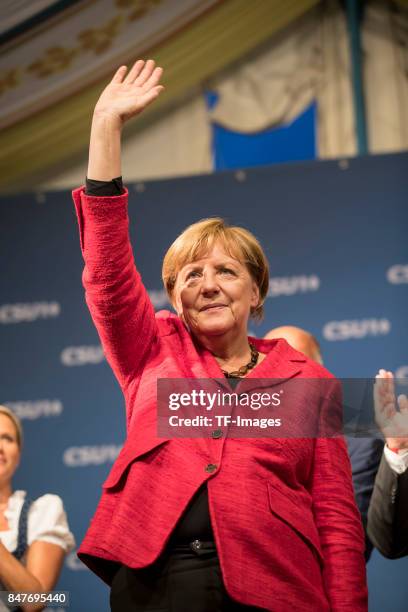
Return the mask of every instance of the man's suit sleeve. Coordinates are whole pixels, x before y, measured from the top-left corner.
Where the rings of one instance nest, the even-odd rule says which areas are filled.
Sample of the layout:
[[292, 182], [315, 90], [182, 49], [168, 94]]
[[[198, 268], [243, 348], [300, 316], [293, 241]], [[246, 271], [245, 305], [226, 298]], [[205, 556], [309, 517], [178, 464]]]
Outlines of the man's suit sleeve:
[[399, 475], [391, 469], [383, 455], [377, 475], [368, 513], [368, 522], [367, 529], [369, 538], [377, 549], [387, 558], [399, 558], [408, 554], [408, 471]]
[[356, 502], [361, 515], [366, 538], [365, 559], [369, 561], [373, 546], [367, 535], [367, 515], [371, 497], [373, 492], [375, 479], [380, 463], [384, 445], [384, 441], [376, 438], [362, 438], [346, 437], [349, 455], [351, 461], [353, 485]]

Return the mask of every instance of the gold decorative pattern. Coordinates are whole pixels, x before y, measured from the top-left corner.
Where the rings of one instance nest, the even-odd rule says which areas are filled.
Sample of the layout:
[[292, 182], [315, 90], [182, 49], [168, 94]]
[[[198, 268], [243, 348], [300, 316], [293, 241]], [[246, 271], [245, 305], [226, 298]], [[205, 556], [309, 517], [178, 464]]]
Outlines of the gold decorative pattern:
[[120, 9], [132, 9], [128, 16], [128, 21], [136, 21], [141, 18], [145, 16], [151, 9], [159, 5], [163, 0], [115, 0], [116, 6]]
[[18, 86], [20, 82], [21, 76], [21, 71], [17, 68], [13, 68], [0, 75], [0, 96], [8, 90], [12, 89]]
[[72, 48], [71, 49], [58, 46], [47, 48], [43, 57], [28, 66], [26, 70], [40, 78], [46, 78], [52, 75], [63, 71], [69, 67], [78, 53], [78, 49]]
[[[78, 34], [79, 47], [65, 48], [61, 46], [54, 46], [47, 49], [41, 57], [26, 67], [25, 71], [41, 79], [60, 73], [69, 68], [76, 57], [81, 51], [90, 51], [98, 55], [103, 53], [109, 49], [118, 35], [125, 20], [123, 14], [118, 14], [105, 24], [98, 28], [86, 29]], [[127, 16], [127, 21], [133, 21], [144, 16], [152, 8], [160, 4], [163, 0], [116, 0], [117, 8], [133, 8], [132, 12]], [[17, 87], [21, 84], [21, 69], [13, 68], [6, 73], [0, 76], [0, 97], [9, 89]]]
[[[200, 86], [205, 81], [260, 45], [317, 4], [319, 0], [242, 0], [228, 0], [214, 4], [214, 10], [208, 11], [179, 32], [177, 36], [173, 36], [150, 47], [149, 56], [154, 57], [158, 65], [166, 67], [166, 96], [160, 96], [155, 105], [146, 109], [144, 125], [173, 104], [188, 92]], [[101, 90], [106, 84], [107, 75], [77, 93], [70, 95], [62, 102], [51, 104], [24, 120], [3, 129], [0, 135], [0, 192], [30, 189], [43, 180], [50, 167], [59, 168], [85, 154], [89, 144], [89, 122], [90, 112]], [[133, 51], [129, 48], [127, 58], [124, 54], [122, 61], [131, 61]]]
[[102, 54], [110, 48], [116, 36], [119, 34], [121, 26], [123, 22], [123, 17], [119, 15], [110, 20], [110, 21], [103, 26], [99, 28], [88, 29], [80, 33], [77, 38], [81, 44], [82, 49], [89, 51], [92, 51], [96, 54]]

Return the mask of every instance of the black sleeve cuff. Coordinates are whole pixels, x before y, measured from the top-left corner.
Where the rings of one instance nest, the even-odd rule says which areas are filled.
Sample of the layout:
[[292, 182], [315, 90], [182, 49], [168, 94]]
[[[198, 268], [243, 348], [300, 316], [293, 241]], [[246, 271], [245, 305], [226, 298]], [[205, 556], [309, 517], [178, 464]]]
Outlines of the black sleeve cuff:
[[102, 181], [90, 179], [86, 178], [86, 186], [85, 191], [86, 195], [97, 196], [116, 196], [124, 193], [122, 178], [121, 176], [108, 181]]

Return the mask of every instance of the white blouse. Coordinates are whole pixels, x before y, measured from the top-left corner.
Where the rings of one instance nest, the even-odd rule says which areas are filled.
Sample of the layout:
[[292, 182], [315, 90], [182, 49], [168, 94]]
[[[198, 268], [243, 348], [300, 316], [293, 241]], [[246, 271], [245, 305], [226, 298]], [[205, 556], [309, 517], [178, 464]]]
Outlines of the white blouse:
[[[43, 541], [61, 546], [67, 554], [75, 547], [74, 535], [70, 532], [62, 501], [59, 496], [52, 494], [46, 494], [33, 501], [29, 509], [27, 520], [27, 544], [30, 545], [35, 541]], [[18, 524], [21, 510], [26, 496], [26, 492], [21, 490], [17, 490], [10, 496], [7, 507], [3, 513], [8, 522], [9, 526], [9, 530], [5, 531], [0, 531], [0, 539], [4, 546], [11, 552], [16, 549], [18, 537]]]

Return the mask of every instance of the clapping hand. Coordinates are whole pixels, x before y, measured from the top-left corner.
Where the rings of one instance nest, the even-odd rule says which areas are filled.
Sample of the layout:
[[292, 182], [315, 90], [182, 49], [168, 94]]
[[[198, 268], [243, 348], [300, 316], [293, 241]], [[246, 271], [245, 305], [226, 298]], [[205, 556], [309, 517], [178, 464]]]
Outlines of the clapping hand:
[[401, 450], [408, 449], [408, 399], [406, 395], [395, 396], [395, 389], [394, 378], [392, 372], [381, 369], [376, 376], [376, 381], [374, 387], [374, 404], [376, 421], [382, 432], [389, 448]]
[[103, 117], [111, 119], [121, 127], [127, 120], [143, 111], [160, 94], [164, 87], [159, 84], [164, 69], [155, 66], [154, 60], [137, 60], [127, 74], [127, 66], [121, 66], [116, 72], [111, 81], [103, 91], [96, 105], [94, 112], [94, 117]]

